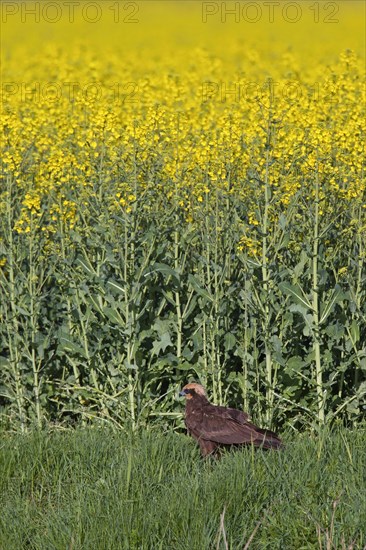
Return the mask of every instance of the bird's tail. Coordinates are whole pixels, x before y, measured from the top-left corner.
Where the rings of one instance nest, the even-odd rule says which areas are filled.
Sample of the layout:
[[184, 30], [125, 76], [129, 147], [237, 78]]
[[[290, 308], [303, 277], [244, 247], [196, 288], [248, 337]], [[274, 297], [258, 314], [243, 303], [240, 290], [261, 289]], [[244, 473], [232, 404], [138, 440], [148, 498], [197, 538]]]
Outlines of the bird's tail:
[[258, 429], [257, 431], [261, 434], [261, 438], [259, 439], [258, 437], [258, 445], [264, 448], [265, 449], [280, 449], [284, 447], [282, 441], [277, 434], [269, 430], [263, 429]]

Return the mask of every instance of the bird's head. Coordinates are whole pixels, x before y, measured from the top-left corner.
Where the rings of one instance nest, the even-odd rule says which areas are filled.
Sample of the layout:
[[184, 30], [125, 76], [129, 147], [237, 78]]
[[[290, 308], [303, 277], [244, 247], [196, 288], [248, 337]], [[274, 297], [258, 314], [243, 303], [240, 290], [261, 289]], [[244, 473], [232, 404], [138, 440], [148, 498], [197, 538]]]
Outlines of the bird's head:
[[206, 397], [206, 393], [205, 390], [202, 385], [195, 383], [190, 383], [184, 386], [179, 394], [180, 396], [184, 396], [187, 399], [191, 399], [195, 396], [197, 395], [201, 396]]

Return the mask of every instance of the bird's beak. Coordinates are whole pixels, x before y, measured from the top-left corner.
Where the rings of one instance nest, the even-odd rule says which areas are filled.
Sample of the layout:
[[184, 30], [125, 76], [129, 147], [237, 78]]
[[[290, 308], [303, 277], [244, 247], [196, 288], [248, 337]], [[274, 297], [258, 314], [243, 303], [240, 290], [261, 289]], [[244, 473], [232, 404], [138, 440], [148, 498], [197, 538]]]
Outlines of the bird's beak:
[[179, 396], [182, 397], [186, 395], [184, 390], [183, 390], [179, 392]]

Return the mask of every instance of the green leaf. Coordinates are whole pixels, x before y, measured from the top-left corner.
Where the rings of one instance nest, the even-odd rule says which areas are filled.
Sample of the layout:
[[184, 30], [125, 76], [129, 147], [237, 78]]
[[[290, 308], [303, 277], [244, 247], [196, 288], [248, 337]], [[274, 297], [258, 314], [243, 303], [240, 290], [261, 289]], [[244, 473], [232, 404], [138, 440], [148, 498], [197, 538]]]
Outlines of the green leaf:
[[294, 269], [294, 274], [297, 280], [302, 274], [303, 274], [305, 265], [308, 261], [308, 257], [306, 253], [303, 250], [301, 253], [300, 260]]
[[[331, 322], [325, 327], [324, 328], [324, 333], [331, 337], [332, 341], [332, 346], [333, 346], [337, 343], [344, 337], [345, 329], [344, 325], [338, 322]], [[347, 339], [346, 346], [349, 341]], [[352, 349], [352, 346], [350, 346], [350, 349]]]
[[124, 365], [127, 369], [132, 370], [138, 370], [138, 368], [136, 364], [130, 363], [126, 360], [124, 361]]
[[342, 295], [342, 291], [338, 284], [336, 285], [329, 299], [325, 305], [323, 309], [321, 306], [321, 315], [319, 323], [322, 324], [331, 312], [333, 308], [334, 305], [339, 301], [339, 297]]
[[154, 263], [152, 267], [151, 271], [144, 276], [146, 276], [152, 273], [157, 272], [161, 273], [165, 276], [170, 276], [175, 279], [178, 284], [180, 281], [180, 276], [178, 272], [173, 269], [168, 265], [163, 263]]
[[299, 285], [293, 285], [287, 282], [284, 282], [279, 284], [280, 289], [286, 296], [290, 296], [295, 299], [296, 302], [300, 304], [304, 307], [311, 310], [313, 309], [312, 306], [307, 297]]
[[179, 363], [176, 367], [178, 370], [189, 371], [187, 370], [192, 370], [192, 365], [190, 363], [186, 362], [181, 362], [183, 363]]
[[165, 333], [161, 335], [160, 340], [156, 340], [153, 344], [153, 353], [157, 355], [162, 351], [164, 352], [167, 347], [172, 345], [172, 344], [169, 332], [165, 332]]
[[308, 309], [305, 308], [299, 304], [291, 304], [289, 308], [289, 311], [293, 313], [300, 313], [304, 319], [308, 326], [312, 327], [311, 326], [313, 322], [313, 315], [308, 313]]
[[211, 302], [213, 301], [213, 300], [212, 296], [208, 293], [206, 289], [202, 288], [200, 284], [195, 277], [191, 274], [189, 274], [188, 279], [189, 282], [196, 292], [198, 294], [202, 297]]
[[85, 350], [78, 344], [74, 342], [72, 337], [69, 333], [61, 332], [63, 333], [59, 333], [59, 338], [60, 348], [63, 350], [79, 354], [85, 358], [86, 358]]
[[355, 344], [359, 341], [360, 337], [360, 333], [359, 324], [355, 319], [353, 319], [350, 329], [350, 335], [352, 339], [352, 343]]
[[0, 357], [0, 367], [6, 367], [10, 366], [10, 360], [8, 358], [1, 356]]
[[112, 279], [109, 279], [106, 284], [108, 286], [114, 290], [116, 290], [121, 293], [125, 293], [126, 292], [124, 286], [122, 285], [123, 284]]
[[89, 274], [90, 275], [96, 275], [96, 273], [91, 263], [87, 257], [83, 257], [79, 256], [76, 259], [76, 263], [83, 268], [83, 270]]
[[170, 291], [166, 291], [163, 289], [162, 288], [162, 293], [167, 301], [169, 303], [174, 306], [176, 305], [173, 295], [174, 294]]
[[114, 377], [117, 376], [121, 376], [121, 372], [120, 370], [115, 368], [114, 366], [110, 365], [107, 368], [110, 375], [110, 376]]
[[123, 327], [125, 327], [125, 322], [118, 310], [108, 307], [104, 307], [103, 309], [103, 313], [107, 316], [109, 320]]
[[290, 372], [293, 371], [298, 372], [302, 370], [302, 369], [306, 364], [306, 362], [299, 356], [291, 356], [286, 362], [286, 367]]
[[279, 217], [279, 225], [282, 230], [285, 231], [287, 226], [287, 220], [284, 214], [282, 212]]
[[92, 305], [95, 309], [104, 316], [104, 314], [103, 310], [98, 301], [96, 297], [91, 294], [87, 295], [84, 298], [87, 303]]
[[161, 336], [165, 333], [170, 331], [169, 330], [171, 326], [171, 321], [167, 319], [157, 319], [152, 327], [153, 330], [157, 332], [159, 336]]
[[186, 306], [183, 312], [183, 316], [184, 320], [187, 320], [191, 314], [195, 309], [197, 301], [197, 297], [195, 296], [193, 296], [190, 301]]
[[226, 333], [224, 339], [225, 350], [228, 351], [232, 350], [236, 345], [236, 337], [231, 333]]

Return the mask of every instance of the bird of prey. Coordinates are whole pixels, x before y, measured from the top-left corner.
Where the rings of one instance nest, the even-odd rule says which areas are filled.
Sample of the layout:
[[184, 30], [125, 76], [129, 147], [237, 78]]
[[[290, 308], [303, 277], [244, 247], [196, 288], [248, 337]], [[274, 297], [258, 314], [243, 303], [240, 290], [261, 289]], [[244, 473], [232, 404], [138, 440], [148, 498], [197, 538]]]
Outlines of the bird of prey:
[[184, 386], [180, 394], [186, 398], [185, 422], [188, 432], [199, 444], [202, 456], [213, 454], [219, 447], [234, 446], [249, 444], [266, 449], [279, 449], [282, 445], [281, 439], [272, 431], [259, 428], [250, 422], [249, 415], [236, 409], [213, 405], [208, 401], [205, 390], [200, 384], [191, 383]]

